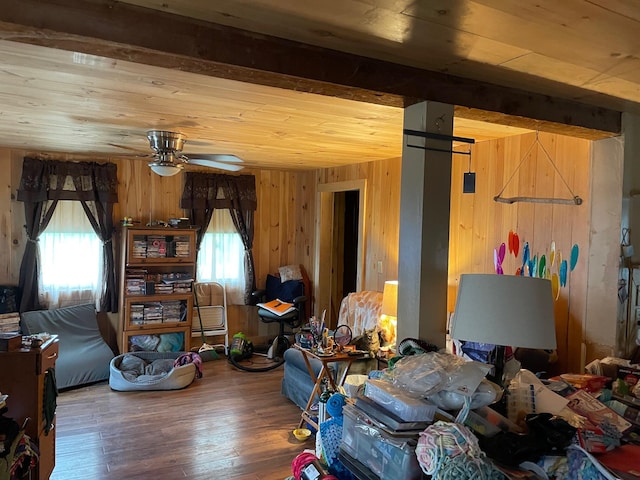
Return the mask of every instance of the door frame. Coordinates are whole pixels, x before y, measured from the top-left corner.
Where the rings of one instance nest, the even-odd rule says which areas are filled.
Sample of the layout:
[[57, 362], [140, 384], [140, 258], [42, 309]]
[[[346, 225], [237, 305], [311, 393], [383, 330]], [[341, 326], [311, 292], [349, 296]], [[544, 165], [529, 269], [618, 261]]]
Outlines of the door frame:
[[359, 200], [357, 260], [356, 287], [358, 292], [364, 289], [365, 269], [365, 228], [367, 179], [336, 182], [319, 184], [317, 188], [317, 201], [318, 209], [316, 218], [315, 265], [314, 292], [316, 311], [317, 315], [321, 315], [322, 310], [329, 309], [331, 299], [332, 283], [331, 265], [334, 207], [334, 193], [348, 191], [358, 191]]

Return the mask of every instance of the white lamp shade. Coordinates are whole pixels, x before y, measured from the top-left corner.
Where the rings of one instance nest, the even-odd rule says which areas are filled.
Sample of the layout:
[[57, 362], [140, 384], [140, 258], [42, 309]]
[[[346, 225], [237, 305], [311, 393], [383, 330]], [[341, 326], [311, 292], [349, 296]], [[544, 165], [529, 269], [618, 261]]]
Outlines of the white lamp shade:
[[155, 163], [149, 163], [150, 169], [155, 173], [161, 176], [172, 176], [177, 174], [182, 171], [182, 165], [165, 164]]
[[452, 319], [450, 336], [455, 339], [506, 346], [545, 349], [556, 349], [556, 341], [553, 301], [551, 282], [545, 279], [519, 276], [490, 274], [463, 274], [460, 278], [455, 312]]
[[382, 305], [381, 314], [392, 317], [397, 317], [397, 305], [398, 285], [398, 281], [386, 281], [384, 285], [383, 296], [383, 303]]

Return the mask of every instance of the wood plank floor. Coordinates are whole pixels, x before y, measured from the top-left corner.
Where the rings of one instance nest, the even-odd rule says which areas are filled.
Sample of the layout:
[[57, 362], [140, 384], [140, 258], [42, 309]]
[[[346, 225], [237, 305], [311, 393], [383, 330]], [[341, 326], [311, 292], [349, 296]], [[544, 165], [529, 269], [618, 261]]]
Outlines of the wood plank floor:
[[197, 379], [186, 389], [175, 391], [113, 392], [106, 382], [61, 392], [58, 398], [56, 433], [56, 465], [50, 480], [82, 480], [122, 479], [283, 480], [291, 475], [291, 463], [295, 456], [306, 448], [314, 449], [313, 436], [304, 443], [298, 442], [291, 433], [300, 419], [300, 409], [279, 393], [284, 367], [257, 373], [240, 371], [223, 358], [203, 363], [203, 379]]

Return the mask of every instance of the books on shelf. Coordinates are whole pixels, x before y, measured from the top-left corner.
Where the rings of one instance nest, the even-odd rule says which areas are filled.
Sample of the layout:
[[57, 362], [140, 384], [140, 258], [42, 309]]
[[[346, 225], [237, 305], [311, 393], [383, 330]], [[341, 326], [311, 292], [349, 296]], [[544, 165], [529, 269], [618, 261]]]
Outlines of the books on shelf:
[[286, 314], [295, 310], [294, 304], [275, 299], [271, 301], [263, 303], [258, 303], [257, 306], [265, 309], [276, 315], [281, 316]]

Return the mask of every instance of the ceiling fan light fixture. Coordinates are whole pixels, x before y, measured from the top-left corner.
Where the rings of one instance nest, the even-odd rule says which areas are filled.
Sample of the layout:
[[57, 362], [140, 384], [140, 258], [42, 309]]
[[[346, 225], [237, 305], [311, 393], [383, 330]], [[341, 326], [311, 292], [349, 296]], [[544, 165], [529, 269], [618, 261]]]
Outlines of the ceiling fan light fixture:
[[153, 152], [150, 156], [155, 160], [148, 164], [153, 172], [161, 176], [170, 176], [175, 175], [181, 171], [186, 164], [190, 164], [230, 171], [238, 171], [242, 169], [244, 165], [238, 165], [244, 161], [233, 154], [194, 154], [196, 158], [191, 158], [181, 152], [186, 141], [186, 135], [181, 133], [163, 130], [148, 130], [146, 134]]
[[169, 163], [152, 162], [148, 164], [152, 171], [157, 174], [164, 177], [173, 176], [181, 172], [184, 166]]

